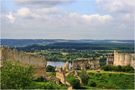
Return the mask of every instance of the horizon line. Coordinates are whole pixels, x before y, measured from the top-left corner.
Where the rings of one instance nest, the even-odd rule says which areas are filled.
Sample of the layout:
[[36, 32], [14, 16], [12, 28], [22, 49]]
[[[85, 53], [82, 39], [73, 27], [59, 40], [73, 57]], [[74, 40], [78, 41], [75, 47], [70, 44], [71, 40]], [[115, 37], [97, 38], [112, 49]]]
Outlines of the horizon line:
[[6, 39], [13, 40], [133, 40], [134, 42], [135, 39], [61, 39], [57, 38], [55, 39], [51, 38], [53, 39], [49, 38], [48, 39], [46, 38], [47, 39], [35, 38], [0, 38], [0, 40], [4, 39], [2, 40]]

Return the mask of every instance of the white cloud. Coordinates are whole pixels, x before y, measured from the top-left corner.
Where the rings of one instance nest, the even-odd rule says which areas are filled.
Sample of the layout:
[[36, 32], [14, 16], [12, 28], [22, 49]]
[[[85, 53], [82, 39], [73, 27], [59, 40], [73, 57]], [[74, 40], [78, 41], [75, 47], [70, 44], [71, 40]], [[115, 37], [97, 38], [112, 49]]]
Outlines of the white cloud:
[[47, 8], [34, 9], [33, 10], [34, 13], [45, 14], [53, 14], [51, 15], [60, 14], [62, 13], [61, 10], [55, 7], [45, 7]]
[[110, 12], [118, 12], [116, 13], [120, 12], [118, 13], [124, 13], [128, 12], [129, 13], [133, 13], [135, 9], [135, 0], [96, 0], [97, 4], [98, 5], [100, 9]]
[[9, 22], [14, 23], [16, 18], [15, 17], [12, 13], [13, 12], [9, 12], [9, 14], [5, 16], [8, 18]]
[[17, 15], [24, 17], [29, 15], [31, 13], [29, 9], [29, 8], [24, 7], [17, 10]]
[[[65, 3], [64, 0], [59, 0], [53, 1], [47, 0], [16, 0], [18, 6], [19, 4], [19, 9], [18, 7], [16, 11], [9, 12], [5, 17], [9, 20], [5, 19], [3, 20], [7, 20], [2, 22], [3, 28], [3, 37], [7, 37], [12, 38], [12, 37], [17, 38], [59, 38], [76, 39], [80, 38], [99, 39], [110, 39], [108, 38], [115, 39], [132, 39], [133, 37], [133, 21], [134, 23], [133, 14], [132, 15], [134, 6], [133, 2], [130, 2], [131, 0], [102, 0], [98, 0], [97, 3], [98, 7], [99, 6], [103, 8], [98, 8], [99, 12], [90, 13], [86, 13], [81, 11], [72, 11], [72, 13], [69, 9], [67, 12], [65, 8], [61, 9], [60, 8], [62, 7], [57, 7], [56, 5], [63, 3]], [[10, 24], [9, 21], [13, 23], [15, 24]], [[6, 27], [3, 26], [6, 25]], [[122, 12], [127, 12], [125, 13]], [[15, 31], [13, 32], [10, 31]]]
[[[110, 15], [106, 15], [92, 14], [81, 14], [73, 12], [71, 13], [69, 13], [69, 17], [71, 18], [78, 21], [80, 19], [81, 20], [85, 23], [83, 24], [90, 24], [97, 25], [102, 24], [106, 24], [113, 20], [113, 17]], [[77, 19], [78, 19], [78, 20], [77, 20]]]
[[93, 23], [93, 22], [98, 23], [102, 23], [103, 24], [108, 22], [112, 20], [113, 19], [112, 16], [108, 15], [104, 15], [94, 14], [92, 15], [82, 15], [83, 18], [87, 21]]

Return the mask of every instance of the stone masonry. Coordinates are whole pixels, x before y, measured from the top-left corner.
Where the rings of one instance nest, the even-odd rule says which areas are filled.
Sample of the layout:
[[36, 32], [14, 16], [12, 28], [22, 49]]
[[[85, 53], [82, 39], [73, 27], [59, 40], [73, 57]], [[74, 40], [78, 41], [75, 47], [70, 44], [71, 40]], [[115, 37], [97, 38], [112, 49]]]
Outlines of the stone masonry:
[[37, 55], [28, 53], [21, 51], [15, 50], [17, 49], [13, 49], [6, 47], [0, 47], [0, 56], [1, 68], [2, 66], [4, 61], [12, 61], [14, 64], [14, 62], [18, 62], [23, 65], [30, 65], [34, 67], [37, 74], [44, 75], [46, 64], [47, 66], [47, 61], [44, 56]]

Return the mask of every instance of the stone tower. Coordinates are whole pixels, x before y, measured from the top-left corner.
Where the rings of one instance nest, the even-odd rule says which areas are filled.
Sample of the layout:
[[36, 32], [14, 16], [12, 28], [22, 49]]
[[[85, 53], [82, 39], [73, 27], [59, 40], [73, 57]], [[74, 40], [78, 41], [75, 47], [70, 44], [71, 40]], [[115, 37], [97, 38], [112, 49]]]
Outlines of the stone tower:
[[129, 65], [133, 67], [134, 69], [135, 67], [135, 54], [129, 53], [119, 53], [116, 51], [114, 51], [114, 60], [113, 65], [116, 66], [120, 65], [121, 66], [125, 66]]

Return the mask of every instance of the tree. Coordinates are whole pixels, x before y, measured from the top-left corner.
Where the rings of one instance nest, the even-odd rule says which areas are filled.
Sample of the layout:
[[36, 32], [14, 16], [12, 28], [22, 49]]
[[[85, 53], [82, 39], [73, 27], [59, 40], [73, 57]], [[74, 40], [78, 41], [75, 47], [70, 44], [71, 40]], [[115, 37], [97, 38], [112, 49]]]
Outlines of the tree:
[[49, 72], [55, 72], [55, 67], [54, 67], [50, 65], [49, 64], [46, 68], [46, 71]]
[[32, 74], [33, 76], [33, 71], [32, 67], [28, 66], [30, 67], [26, 67], [25, 65], [25, 67], [21, 65], [16, 63], [17, 64], [14, 64], [10, 62], [4, 62], [3, 67], [1, 69], [1, 88], [4, 89], [24, 89], [29, 88], [32, 83], [33, 78]]
[[86, 85], [87, 85], [89, 77], [89, 76], [86, 71], [82, 70], [80, 74], [80, 78], [81, 78], [83, 84]]
[[66, 78], [67, 80], [73, 87], [73, 88], [78, 89], [80, 88], [80, 81], [73, 76], [71, 75], [70, 75]]

